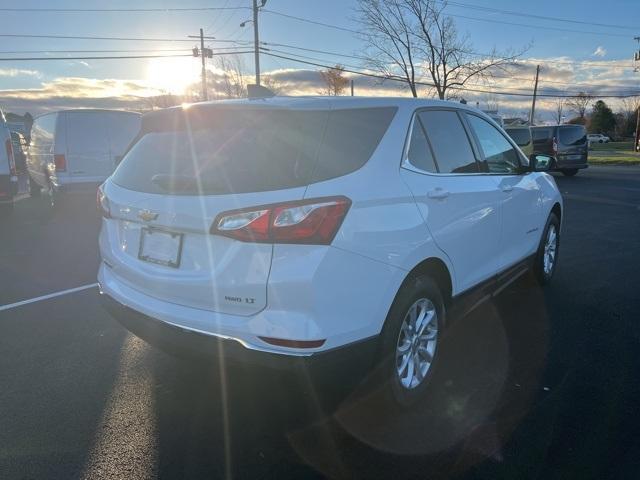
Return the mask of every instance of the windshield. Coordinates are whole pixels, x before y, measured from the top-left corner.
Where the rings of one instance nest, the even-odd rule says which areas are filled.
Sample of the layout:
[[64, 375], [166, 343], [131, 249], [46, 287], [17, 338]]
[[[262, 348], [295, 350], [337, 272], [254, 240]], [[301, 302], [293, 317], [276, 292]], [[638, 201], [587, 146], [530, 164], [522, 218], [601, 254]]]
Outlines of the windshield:
[[[113, 175], [113, 181], [124, 188], [149, 193], [194, 194], [221, 194], [254, 192], [292, 188], [346, 174], [359, 168], [369, 159], [387, 128], [395, 112], [395, 108], [374, 108], [330, 111], [250, 110], [225, 110], [207, 113], [206, 119], [186, 130], [152, 131], [143, 135], [128, 153]], [[351, 141], [355, 136], [359, 142]]]

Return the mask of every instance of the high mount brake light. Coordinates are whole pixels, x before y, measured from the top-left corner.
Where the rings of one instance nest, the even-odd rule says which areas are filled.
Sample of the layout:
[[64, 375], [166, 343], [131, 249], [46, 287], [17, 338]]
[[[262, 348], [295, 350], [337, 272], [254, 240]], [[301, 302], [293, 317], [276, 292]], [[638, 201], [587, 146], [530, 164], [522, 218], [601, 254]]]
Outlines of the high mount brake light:
[[312, 244], [327, 245], [331, 243], [343, 221], [352, 201], [344, 196], [320, 198], [266, 205], [225, 212], [218, 215], [210, 229], [211, 234], [226, 236], [243, 242], [266, 243]]

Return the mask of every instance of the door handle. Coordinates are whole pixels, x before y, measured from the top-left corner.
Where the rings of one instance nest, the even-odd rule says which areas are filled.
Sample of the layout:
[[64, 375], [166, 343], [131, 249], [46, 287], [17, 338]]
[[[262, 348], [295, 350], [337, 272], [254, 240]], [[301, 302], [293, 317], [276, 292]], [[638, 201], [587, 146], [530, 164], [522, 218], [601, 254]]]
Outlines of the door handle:
[[450, 193], [450, 192], [447, 191], [441, 188], [437, 188], [433, 190], [432, 190], [427, 193], [428, 198], [442, 200], [448, 197]]
[[513, 186], [509, 185], [506, 185], [502, 187], [502, 191], [506, 193], [509, 193], [513, 191]]

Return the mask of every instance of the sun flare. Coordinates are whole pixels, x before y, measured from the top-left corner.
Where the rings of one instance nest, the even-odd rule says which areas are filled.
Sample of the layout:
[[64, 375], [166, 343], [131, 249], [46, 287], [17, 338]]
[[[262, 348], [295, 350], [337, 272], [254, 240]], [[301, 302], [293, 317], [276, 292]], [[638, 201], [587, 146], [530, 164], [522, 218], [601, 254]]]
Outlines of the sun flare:
[[147, 69], [147, 81], [150, 87], [173, 94], [182, 94], [188, 86], [198, 81], [200, 71], [198, 63], [195, 58], [183, 57], [185, 58], [156, 58], [149, 61]]

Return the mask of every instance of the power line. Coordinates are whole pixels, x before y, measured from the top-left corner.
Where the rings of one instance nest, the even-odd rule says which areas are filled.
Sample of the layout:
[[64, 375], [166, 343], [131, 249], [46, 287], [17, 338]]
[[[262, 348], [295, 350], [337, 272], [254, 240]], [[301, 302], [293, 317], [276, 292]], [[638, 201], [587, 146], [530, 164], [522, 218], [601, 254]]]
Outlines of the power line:
[[[558, 83], [575, 87], [575, 89], [563, 89], [563, 92], [567, 94], [572, 93], [574, 96], [582, 91], [590, 88], [594, 89], [620, 89], [620, 91], [626, 88], [633, 88], [629, 86], [619, 85], [608, 85], [600, 84], [584, 85], [568, 82], [558, 82], [543, 80], [541, 80], [541, 83]], [[325, 61], [322, 59], [298, 54], [278, 49], [260, 47], [262, 52], [273, 52], [313, 61]], [[504, 90], [521, 91], [529, 91], [528, 88], [499, 85], [498, 87]], [[530, 78], [503, 76], [493, 75], [492, 78], [507, 79], [512, 79], [528, 81], [534, 81]], [[340, 67], [347, 67], [353, 69], [359, 69], [363, 66], [357, 66], [344, 63], [340, 63]], [[552, 87], [545, 87], [543, 86], [538, 89], [543, 91], [553, 90]], [[475, 86], [484, 87], [485, 85], [474, 83], [469, 83], [470, 86]]]
[[[463, 87], [448, 87], [453, 90], [499, 95], [504, 95], [524, 97], [532, 97], [532, 93], [518, 93], [495, 90], [480, 89]], [[401, 82], [406, 83], [406, 79], [398, 76], [387, 76], [343, 68], [344, 72], [368, 77]], [[282, 55], [267, 52], [263, 52], [265, 55], [300, 63], [325, 68], [335, 68], [333, 66], [298, 59]], [[618, 95], [596, 95], [600, 98], [625, 98], [640, 95], [640, 92], [629, 93], [625, 92]], [[576, 95], [544, 94], [538, 94], [538, 97], [563, 98], [568, 98], [573, 97]], [[417, 81], [416, 84], [423, 86], [433, 87], [436, 85], [429, 82]]]
[[[183, 42], [194, 43], [194, 41], [190, 39], [139, 37], [114, 37], [92, 36], [62, 35], [50, 35], [28, 34], [11, 34], [1, 33], [0, 37], [23, 38], [36, 38], [59, 39], [84, 40], [98, 40], [121, 41], [140, 41], [163, 42]], [[230, 40], [215, 39], [214, 37], [207, 37], [210, 41], [222, 43], [251, 43], [249, 42], [238, 42]]]
[[313, 24], [330, 28], [337, 30], [344, 31], [352, 33], [360, 33], [357, 31], [352, 29], [331, 24], [313, 20], [306, 18], [292, 15], [268, 9], [262, 9], [263, 12], [272, 14], [287, 18], [296, 20], [307, 23]]
[[[305, 48], [287, 44], [272, 42], [261, 42], [262, 45], [274, 46], [303, 51], [356, 59], [364, 61], [368, 61], [369, 59], [365, 57], [345, 54], [337, 52], [333, 52], [322, 50]], [[325, 61], [324, 60], [308, 56], [301, 55], [286, 51], [269, 48], [267, 51], [269, 50], [280, 53], [313, 60]], [[549, 80], [540, 80], [545, 84], [549, 83], [562, 85], [573, 86], [577, 88], [581, 88], [581, 84], [574, 82], [564, 82]], [[529, 78], [510, 76], [503, 76], [493, 74], [493, 78], [499, 78], [528, 81], [533, 81]], [[608, 85], [600, 84], [585, 84], [586, 87], [597, 88], [608, 88]], [[356, 66], [350, 65], [340, 62], [342, 65], [354, 68], [362, 68], [362, 66]], [[617, 86], [611, 85], [612, 88], [627, 88], [623, 85]], [[472, 52], [475, 54], [484, 56], [488, 56], [488, 55]]]
[[[0, 54], [18, 54], [41, 53], [139, 53], [150, 52], [148, 53], [157, 52], [191, 52], [191, 49], [185, 48], [179, 49], [110, 49], [106, 50], [102, 49], [96, 50], [58, 50], [54, 49], [42, 50], [24, 50], [4, 51], [0, 51]], [[229, 47], [213, 47], [212, 50], [230, 50], [237, 49], [237, 46], [233, 46]]]
[[190, 12], [213, 11], [238, 10], [242, 10], [251, 9], [248, 7], [182, 7], [160, 8], [46, 8], [6, 8], [2, 7], [0, 11], [9, 12], [23, 12], [36, 13], [40, 12], [53, 13], [150, 13], [157, 12], [161, 13], [168, 12]]
[[[105, 60], [128, 59], [162, 58], [192, 57], [192, 54], [181, 54], [177, 55], [143, 55], [121, 56], [92, 56], [70, 57], [0, 57], [0, 61], [41, 61], [64, 60]], [[221, 52], [213, 52], [212, 55], [219, 55], [238, 54], [253, 53], [253, 49], [249, 51]]]
[[451, 17], [460, 18], [476, 21], [510, 25], [528, 28], [552, 30], [557, 31], [582, 34], [606, 36], [628, 38], [630, 37], [626, 34], [622, 34], [603, 32], [598, 32], [570, 29], [558, 27], [526, 24], [506, 21], [493, 19], [473, 17], [455, 14], [446, 14]]
[[434, 0], [440, 3], [452, 6], [488, 12], [499, 13], [508, 15], [552, 21], [594, 26], [600, 27], [624, 29], [637, 31], [637, 27], [633, 26], [619, 25], [584, 21], [559, 17], [554, 17], [518, 12], [494, 8], [448, 0], [446, 1]]

